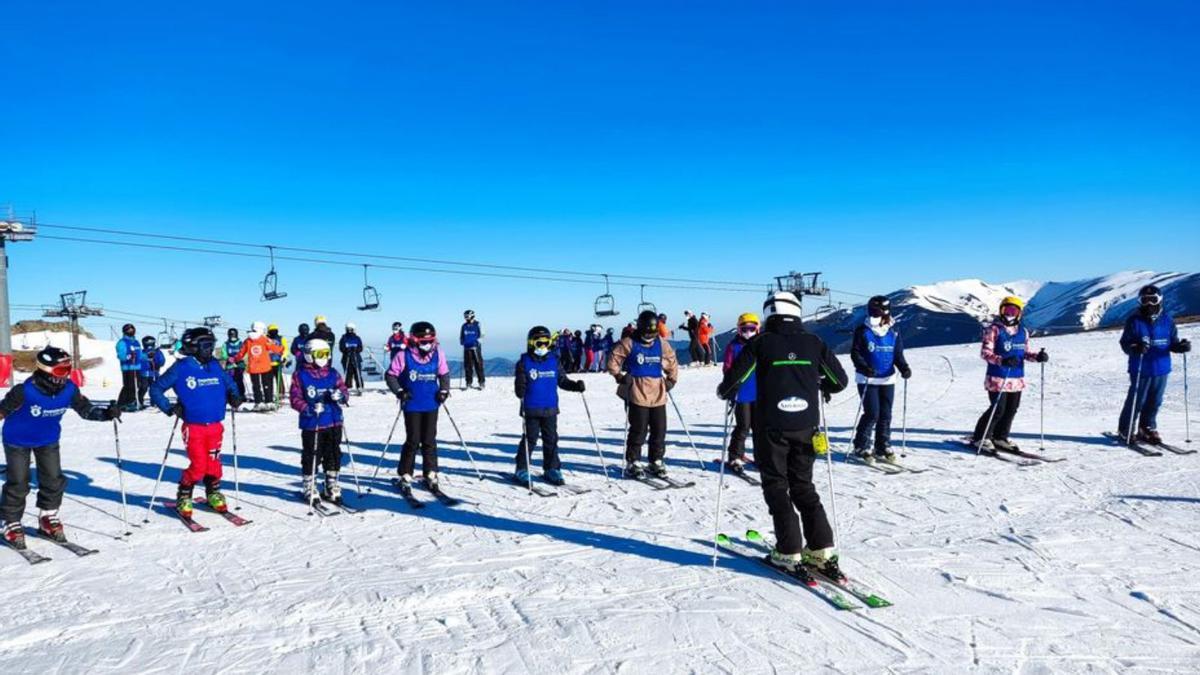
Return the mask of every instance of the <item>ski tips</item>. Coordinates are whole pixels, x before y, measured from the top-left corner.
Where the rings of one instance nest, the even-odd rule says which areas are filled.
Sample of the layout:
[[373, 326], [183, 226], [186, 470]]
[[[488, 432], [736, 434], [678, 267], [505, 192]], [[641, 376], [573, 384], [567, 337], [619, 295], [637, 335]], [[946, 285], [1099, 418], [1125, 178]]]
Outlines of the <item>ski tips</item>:
[[762, 535], [756, 530], [750, 529], [746, 531], [746, 538], [751, 541], [757, 542], [762, 540]]
[[725, 533], [720, 533], [716, 536], [715, 541], [719, 544], [724, 545], [730, 543], [730, 539]]

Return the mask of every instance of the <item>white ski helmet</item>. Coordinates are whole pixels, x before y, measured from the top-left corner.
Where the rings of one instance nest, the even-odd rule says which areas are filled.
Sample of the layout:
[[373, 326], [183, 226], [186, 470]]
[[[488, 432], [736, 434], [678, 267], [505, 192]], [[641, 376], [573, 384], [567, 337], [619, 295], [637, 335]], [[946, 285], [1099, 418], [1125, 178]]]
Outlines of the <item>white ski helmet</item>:
[[345, 326], [345, 330], [352, 333], [356, 331], [356, 325], [352, 322], [347, 322]]
[[265, 322], [259, 321], [255, 321], [252, 325], [252, 331], [260, 335], [265, 334], [267, 328]]
[[769, 315], [783, 315], [788, 316], [801, 317], [802, 307], [801, 303], [794, 293], [787, 291], [776, 291], [770, 295], [763, 305], [764, 312]]
[[306, 362], [321, 367], [325, 367], [330, 363], [331, 355], [331, 348], [329, 343], [325, 339], [315, 338], [307, 341], [303, 348], [304, 357]]

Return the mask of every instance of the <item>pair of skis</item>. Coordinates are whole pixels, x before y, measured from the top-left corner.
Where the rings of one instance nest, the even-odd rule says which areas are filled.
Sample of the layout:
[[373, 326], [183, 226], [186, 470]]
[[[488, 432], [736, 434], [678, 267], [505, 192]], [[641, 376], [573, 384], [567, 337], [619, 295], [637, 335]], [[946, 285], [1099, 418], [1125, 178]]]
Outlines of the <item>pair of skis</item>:
[[640, 476], [630, 476], [629, 479], [657, 490], [684, 489], [695, 486], [695, 481], [680, 481], [669, 476], [653, 476], [649, 474], [644, 474]]
[[[761, 486], [761, 481], [749, 474], [744, 465], [736, 468], [726, 462], [725, 470], [727, 473], [744, 481], [753, 486]], [[719, 471], [719, 466], [724, 460], [719, 458], [712, 461], [712, 464], [717, 465]]]
[[1196, 454], [1198, 450], [1181, 448], [1170, 444], [1163, 443], [1153, 444], [1135, 440], [1130, 442], [1123, 436], [1114, 432], [1103, 432], [1103, 436], [1114, 442], [1117, 445], [1123, 446], [1135, 451], [1144, 456], [1156, 457], [1163, 456], [1163, 450], [1179, 455], [1185, 455]]
[[[244, 526], [254, 522], [243, 518], [227, 510], [223, 511], [219, 511], [211, 507], [204, 498], [194, 500], [194, 505], [200, 506], [204, 507], [206, 511], [219, 515], [231, 524], [238, 527]], [[196, 533], [208, 531], [210, 529], [194, 520], [194, 518], [184, 516], [176, 509], [176, 502], [163, 502], [163, 506], [178, 518], [191, 532]]]
[[324, 517], [329, 517], [338, 515], [344, 512], [348, 514], [355, 515], [362, 513], [362, 510], [346, 505], [342, 499], [336, 500], [332, 499], [322, 490], [319, 498], [311, 502], [305, 499], [303, 493], [298, 493], [299, 499], [308, 505], [310, 509], [309, 516], [314, 514]]
[[770, 544], [756, 530], [747, 530], [745, 539], [736, 541], [724, 534], [718, 534], [717, 544], [725, 551], [743, 559], [761, 564], [816, 595], [838, 610], [851, 611], [867, 608], [885, 608], [894, 604], [866, 584], [848, 578], [838, 581], [825, 576], [817, 567], [805, 566], [790, 570], [775, 565], [770, 562]]
[[1040, 454], [1023, 451], [1019, 449], [1012, 449], [1006, 450], [996, 447], [980, 449], [971, 437], [959, 439], [959, 443], [973, 450], [977, 450], [979, 455], [993, 458], [998, 460], [1016, 464], [1023, 467], [1037, 466], [1038, 465], [1066, 461], [1065, 457], [1050, 457]]
[[[414, 496], [411, 484], [406, 484], [398, 478], [394, 478], [390, 481], [410, 508], [415, 509], [423, 509], [428, 503]], [[438, 502], [448, 507], [455, 507], [461, 504], [462, 500], [453, 497], [444, 493], [439, 485], [431, 486], [426, 485], [426, 490], [430, 492]]]
[[[56, 538], [49, 535], [36, 528], [25, 527], [24, 530], [27, 537], [47, 541], [63, 548], [77, 556], [82, 557], [98, 553], [99, 551], [82, 546], [65, 538]], [[6, 540], [0, 539], [7, 546], [23, 557], [29, 564], [34, 565], [51, 561], [50, 557], [43, 555], [27, 547], [18, 548]]]
[[924, 473], [928, 469], [914, 469], [895, 460], [873, 459], [868, 460], [854, 453], [848, 453], [846, 456], [846, 462], [859, 464], [868, 467], [885, 474], [890, 475], [905, 473], [914, 473], [912, 474]]

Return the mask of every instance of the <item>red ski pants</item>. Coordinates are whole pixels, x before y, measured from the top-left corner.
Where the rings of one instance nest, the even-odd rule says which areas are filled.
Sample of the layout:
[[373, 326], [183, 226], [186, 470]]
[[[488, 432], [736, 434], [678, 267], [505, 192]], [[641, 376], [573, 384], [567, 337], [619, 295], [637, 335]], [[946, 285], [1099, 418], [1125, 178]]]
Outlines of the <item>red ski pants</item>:
[[222, 468], [220, 454], [223, 436], [223, 424], [219, 422], [205, 424], [183, 424], [183, 436], [190, 464], [183, 473], [181, 484], [187, 486], [203, 482], [205, 477], [213, 477], [219, 481], [222, 475]]

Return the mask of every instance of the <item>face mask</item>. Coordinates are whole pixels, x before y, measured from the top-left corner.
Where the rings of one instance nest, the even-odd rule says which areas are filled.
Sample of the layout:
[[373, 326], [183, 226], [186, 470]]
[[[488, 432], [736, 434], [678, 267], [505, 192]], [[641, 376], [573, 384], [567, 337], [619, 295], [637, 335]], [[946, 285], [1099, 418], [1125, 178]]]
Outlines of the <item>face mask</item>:
[[433, 349], [434, 345], [432, 342], [427, 342], [419, 344], [419, 351], [427, 353]]
[[873, 316], [869, 318], [869, 325], [873, 327], [880, 327], [883, 323], [883, 316]]
[[537, 356], [541, 357], [545, 356], [549, 354], [549, 349], [545, 347], [538, 347], [534, 349], [533, 353]]
[[740, 333], [742, 337], [749, 339], [756, 335], [758, 332], [757, 326], [749, 327], [749, 326], [741, 329]]

